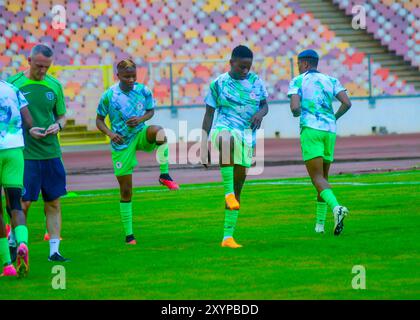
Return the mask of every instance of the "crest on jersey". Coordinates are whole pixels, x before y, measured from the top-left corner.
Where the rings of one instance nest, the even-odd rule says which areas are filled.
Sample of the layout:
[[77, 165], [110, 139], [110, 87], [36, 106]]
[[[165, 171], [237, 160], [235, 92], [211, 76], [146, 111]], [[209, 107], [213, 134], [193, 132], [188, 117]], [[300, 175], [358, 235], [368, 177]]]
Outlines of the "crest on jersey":
[[51, 101], [54, 99], [54, 93], [52, 92], [46, 92], [46, 98]]

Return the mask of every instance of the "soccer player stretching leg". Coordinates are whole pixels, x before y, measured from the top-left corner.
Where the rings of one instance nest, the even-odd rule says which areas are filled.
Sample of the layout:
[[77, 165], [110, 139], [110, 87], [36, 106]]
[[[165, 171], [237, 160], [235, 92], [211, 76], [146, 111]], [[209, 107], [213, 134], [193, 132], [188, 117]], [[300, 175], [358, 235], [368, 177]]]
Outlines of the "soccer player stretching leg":
[[[144, 84], [136, 83], [136, 65], [132, 60], [126, 59], [119, 62], [117, 66], [117, 76], [120, 81], [112, 86], [103, 94], [97, 109], [96, 126], [111, 139], [112, 157], [115, 174], [120, 186], [120, 212], [126, 236], [125, 240], [127, 244], [136, 244], [132, 223], [132, 177], [133, 169], [137, 165], [136, 150], [150, 152], [157, 150], [157, 155], [160, 166], [160, 173], [159, 182], [172, 190], [176, 190], [180, 188], [169, 175], [169, 154], [167, 140], [162, 127], [154, 125], [149, 126], [144, 123], [153, 117], [155, 105], [151, 91]], [[111, 130], [104, 122], [106, 115], [110, 116]]]
[[[206, 168], [209, 161], [208, 138], [209, 132], [213, 125], [211, 133], [211, 141], [214, 147], [218, 149], [220, 157], [219, 161], [225, 196], [225, 209], [224, 236], [222, 242], [222, 247], [237, 248], [243, 247], [234, 240], [233, 236], [239, 213], [241, 192], [246, 178], [246, 169], [251, 166], [254, 146], [256, 139], [256, 129], [259, 129], [263, 118], [268, 112], [268, 106], [266, 100], [268, 95], [263, 81], [255, 74], [250, 72], [253, 60], [253, 52], [248, 48], [241, 45], [233, 49], [230, 62], [231, 70], [219, 76], [210, 85], [210, 91], [205, 99], [206, 109], [202, 127], [203, 133], [201, 149], [201, 162]], [[217, 116], [214, 126], [213, 121], [215, 110], [217, 110]]]
[[[290, 107], [294, 117], [300, 117], [300, 123], [301, 131], [300, 136], [303, 159], [313, 184], [318, 192], [317, 201], [315, 232], [323, 233], [327, 210], [327, 205], [333, 210], [334, 220], [334, 235], [339, 235], [343, 229], [343, 219], [349, 212], [347, 208], [339, 204], [328, 182], [328, 172], [333, 159], [336, 136], [336, 121], [350, 109], [351, 103], [344, 88], [337, 79], [321, 73], [317, 69], [319, 58], [318, 54], [313, 50], [305, 50], [298, 55], [298, 66], [300, 75], [294, 78], [290, 83], [288, 93], [290, 100]], [[342, 103], [335, 115], [332, 105], [334, 96]]]

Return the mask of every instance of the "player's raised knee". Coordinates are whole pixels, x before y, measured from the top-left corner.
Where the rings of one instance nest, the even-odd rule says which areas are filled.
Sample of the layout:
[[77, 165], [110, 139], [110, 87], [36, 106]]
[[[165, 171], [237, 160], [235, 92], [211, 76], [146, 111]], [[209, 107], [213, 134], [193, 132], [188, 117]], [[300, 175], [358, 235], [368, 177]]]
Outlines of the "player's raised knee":
[[152, 141], [159, 145], [159, 144], [163, 144], [167, 142], [167, 139], [164, 128], [160, 126], [156, 125], [151, 125], [153, 126], [149, 126], [147, 133], [148, 135], [149, 141]]

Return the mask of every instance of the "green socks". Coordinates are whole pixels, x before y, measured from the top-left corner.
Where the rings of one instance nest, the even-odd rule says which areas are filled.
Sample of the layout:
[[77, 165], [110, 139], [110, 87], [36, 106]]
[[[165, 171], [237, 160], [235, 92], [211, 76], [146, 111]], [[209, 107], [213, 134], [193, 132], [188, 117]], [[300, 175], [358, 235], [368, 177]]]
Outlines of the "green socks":
[[16, 239], [18, 245], [22, 243], [28, 244], [28, 230], [26, 225], [18, 225], [14, 230], [15, 235]]
[[[224, 166], [219, 168], [220, 170], [223, 182], [225, 195], [234, 194], [234, 166]], [[225, 209], [224, 233], [224, 239], [232, 237], [235, 229], [238, 217], [239, 210], [233, 210]]]
[[132, 223], [132, 202], [120, 202], [120, 211], [122, 222], [124, 227], [125, 233], [126, 236], [131, 235], [133, 234]]
[[324, 225], [325, 223], [327, 212], [327, 204], [324, 202], [317, 202], [316, 213], [316, 223]]
[[337, 206], [339, 206], [339, 204], [332, 190], [330, 189], [324, 189], [320, 194], [320, 195], [322, 198], [328, 205], [332, 210]]
[[169, 148], [167, 143], [164, 144], [159, 146], [157, 150], [156, 155], [158, 162], [160, 166], [160, 173], [163, 174], [168, 174], [169, 172]]
[[236, 225], [238, 217], [239, 211], [240, 210], [231, 210], [225, 209], [225, 213], [224, 230], [224, 239], [228, 238], [229, 237], [233, 237], [233, 235]]
[[232, 194], [230, 193], [234, 193], [234, 167], [232, 166], [223, 166], [225, 167], [220, 167], [220, 170], [222, 177], [224, 187], [225, 195]]
[[11, 264], [11, 261], [9, 247], [7, 238], [0, 238], [0, 260], [3, 266]]
[[45, 228], [45, 234], [48, 234], [49, 233], [48, 230], [46, 218], [46, 213], [44, 216], [45, 225], [46, 227], [45, 226], [46, 230]]

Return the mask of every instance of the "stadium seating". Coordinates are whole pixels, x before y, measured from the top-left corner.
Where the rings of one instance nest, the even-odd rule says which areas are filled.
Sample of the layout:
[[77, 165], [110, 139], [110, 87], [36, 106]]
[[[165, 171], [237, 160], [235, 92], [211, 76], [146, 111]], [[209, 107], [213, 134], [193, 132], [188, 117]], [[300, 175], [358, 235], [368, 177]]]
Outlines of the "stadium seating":
[[[202, 104], [211, 79], [228, 69], [226, 61], [233, 47], [239, 44], [246, 44], [251, 47], [255, 54], [254, 70], [266, 81], [271, 100], [287, 99], [286, 93], [290, 78], [297, 74], [296, 53], [307, 48], [316, 49], [322, 57], [320, 69], [339, 78], [353, 96], [366, 96], [369, 92], [367, 55], [351, 47], [302, 8], [297, 2], [289, 0], [256, 0], [251, 2], [238, 0], [187, 1], [115, 0], [78, 1], [74, 0], [48, 1], [2, 0], [0, 4], [0, 32], [4, 35], [0, 40], [0, 67], [3, 79], [10, 69], [17, 71], [26, 68], [26, 57], [35, 42], [48, 42], [56, 52], [55, 65], [114, 65], [116, 61], [129, 56], [133, 57], [139, 68], [138, 72], [139, 80], [149, 85], [153, 90], [158, 106], [171, 105], [171, 77], [173, 84], [173, 102], [175, 106]], [[372, 1], [373, 19], [369, 19], [368, 28], [384, 38], [384, 42], [411, 58], [414, 63], [419, 63], [419, 20], [411, 21], [409, 17], [418, 16], [419, 10], [414, 0], [405, 2], [404, 7], [385, 6], [389, 1]], [[65, 71], [56, 73], [64, 86], [68, 104], [76, 120], [86, 124], [86, 112], [96, 107], [95, 99], [104, 89], [100, 72]], [[417, 93], [414, 88], [374, 62], [372, 66], [373, 94], [378, 95]], [[51, 8], [59, 3], [66, 7], [67, 23], [65, 30], [55, 30], [51, 25]], [[393, 28], [384, 32], [386, 23], [381, 17], [392, 20], [394, 24], [405, 20], [406, 29]], [[347, 8], [357, 0], [337, 0], [343, 8]], [[171, 67], [167, 61], [177, 61]]]
[[334, 0], [334, 3], [338, 4], [340, 8], [345, 9], [347, 14], [352, 14], [352, 8], [356, 5], [363, 5], [367, 14], [366, 17], [366, 26], [368, 31], [373, 33], [376, 39], [380, 40], [383, 45], [387, 45], [389, 49], [393, 50], [398, 54], [403, 56], [414, 65], [420, 67], [420, 1], [416, 0], [409, 0], [405, 1], [379, 0], [366, 1], [358, 0]]

